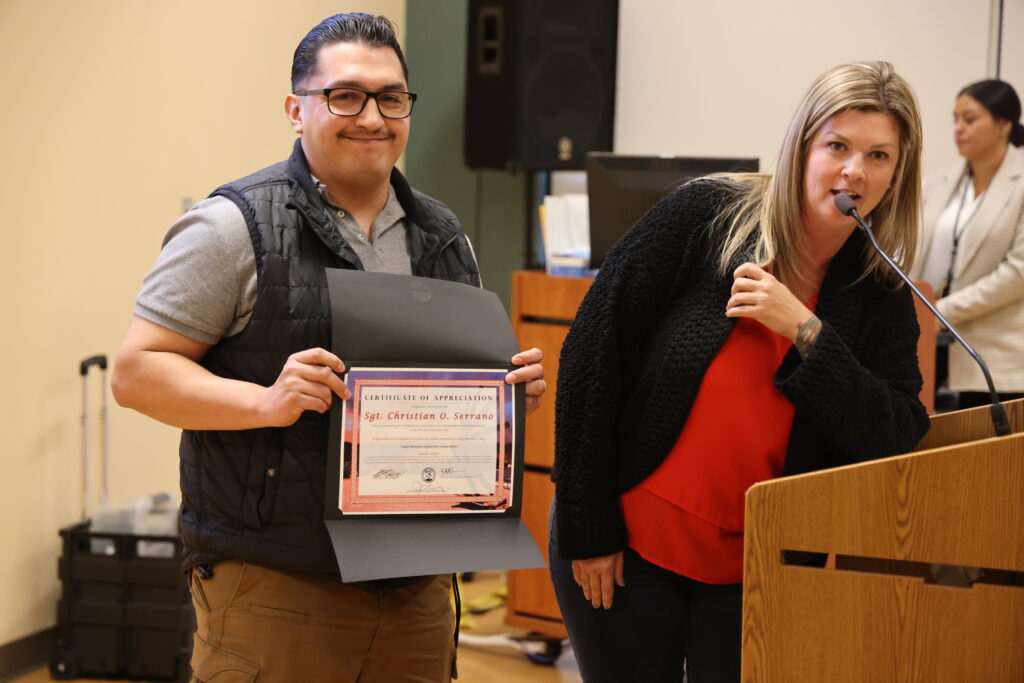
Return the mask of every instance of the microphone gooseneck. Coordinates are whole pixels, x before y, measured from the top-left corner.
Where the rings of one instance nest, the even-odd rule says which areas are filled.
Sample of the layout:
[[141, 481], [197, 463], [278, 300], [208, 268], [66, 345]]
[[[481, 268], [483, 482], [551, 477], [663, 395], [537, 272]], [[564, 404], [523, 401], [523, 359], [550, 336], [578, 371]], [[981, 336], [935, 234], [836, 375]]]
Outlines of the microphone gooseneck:
[[1011, 431], [1008, 418], [1004, 407], [999, 401], [989, 369], [979, 355], [923, 294], [918, 289], [909, 278], [879, 245], [872, 231], [858, 213], [853, 199], [845, 193], [838, 193], [834, 200], [835, 205], [843, 214], [854, 218], [858, 225], [867, 235], [873, 247], [892, 269], [898, 274], [914, 293], [942, 323], [977, 363], [981, 369], [988, 386], [992, 402], [990, 410], [996, 436], [1010, 435]]

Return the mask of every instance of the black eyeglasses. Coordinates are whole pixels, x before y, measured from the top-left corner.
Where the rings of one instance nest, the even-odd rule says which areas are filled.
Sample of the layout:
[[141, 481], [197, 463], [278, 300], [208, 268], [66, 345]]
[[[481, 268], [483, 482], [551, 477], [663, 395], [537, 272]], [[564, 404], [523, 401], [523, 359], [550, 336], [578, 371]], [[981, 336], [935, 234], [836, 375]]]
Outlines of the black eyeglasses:
[[394, 119], [401, 119], [410, 116], [417, 94], [405, 91], [387, 91], [375, 92], [349, 87], [310, 90], [296, 90], [293, 94], [300, 96], [322, 95], [326, 97], [328, 109], [332, 114], [340, 116], [357, 116], [363, 111], [368, 100], [372, 98], [376, 101], [378, 109], [382, 117]]

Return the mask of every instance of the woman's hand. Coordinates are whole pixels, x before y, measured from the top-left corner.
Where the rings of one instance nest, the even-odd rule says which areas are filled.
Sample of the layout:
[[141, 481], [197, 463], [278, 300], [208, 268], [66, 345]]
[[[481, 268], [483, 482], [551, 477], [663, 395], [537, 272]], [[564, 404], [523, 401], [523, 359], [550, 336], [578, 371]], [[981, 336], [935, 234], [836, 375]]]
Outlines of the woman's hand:
[[511, 364], [525, 366], [509, 373], [506, 377], [506, 382], [510, 384], [525, 383], [525, 414], [529, 415], [539, 407], [547, 387], [544, 377], [544, 369], [541, 363], [543, 359], [543, 352], [535, 347], [530, 349], [521, 351], [511, 358]]
[[752, 318], [778, 334], [795, 342], [801, 327], [815, 316], [789, 289], [763, 268], [748, 262], [738, 267], [734, 272], [734, 281], [726, 310], [726, 316]]
[[621, 587], [625, 586], [623, 575], [623, 551], [611, 555], [572, 561], [572, 569], [575, 581], [582, 589], [585, 597], [595, 609], [603, 606], [606, 610], [612, 606], [614, 589], [615, 584]]

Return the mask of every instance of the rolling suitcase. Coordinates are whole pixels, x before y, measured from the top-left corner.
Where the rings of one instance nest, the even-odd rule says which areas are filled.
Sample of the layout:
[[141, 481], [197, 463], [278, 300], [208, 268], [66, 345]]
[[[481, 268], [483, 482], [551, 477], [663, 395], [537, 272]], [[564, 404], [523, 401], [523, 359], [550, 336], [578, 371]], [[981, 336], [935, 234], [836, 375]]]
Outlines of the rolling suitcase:
[[185, 575], [181, 570], [182, 548], [181, 536], [165, 536], [92, 530], [93, 521], [86, 516], [89, 484], [87, 385], [91, 368], [98, 367], [103, 388], [101, 412], [102, 427], [101, 507], [107, 504], [106, 356], [96, 356], [82, 360], [80, 368], [83, 384], [82, 426], [82, 521], [60, 530], [63, 551], [58, 563], [61, 592], [57, 612], [57, 635], [50, 663], [51, 677], [61, 680], [96, 677], [189, 681], [194, 615]]

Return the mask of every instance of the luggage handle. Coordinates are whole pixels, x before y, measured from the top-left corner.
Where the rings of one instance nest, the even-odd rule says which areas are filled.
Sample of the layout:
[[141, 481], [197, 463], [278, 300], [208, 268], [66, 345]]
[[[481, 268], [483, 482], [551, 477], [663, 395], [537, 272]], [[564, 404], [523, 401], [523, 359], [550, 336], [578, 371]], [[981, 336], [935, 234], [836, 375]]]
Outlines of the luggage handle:
[[88, 374], [89, 370], [92, 366], [98, 365], [100, 369], [105, 371], [107, 368], [107, 357], [104, 355], [97, 355], [82, 360], [80, 363], [80, 375], [84, 376]]
[[82, 482], [81, 517], [83, 521], [87, 519], [88, 483], [88, 434], [87, 401], [88, 397], [87, 386], [88, 373], [91, 367], [98, 366], [101, 371], [101, 406], [100, 411], [102, 436], [101, 491], [100, 505], [106, 505], [108, 501], [108, 435], [106, 381], [107, 357], [101, 354], [92, 356], [84, 359], [80, 362], [79, 371], [82, 378], [82, 409], [81, 420]]

